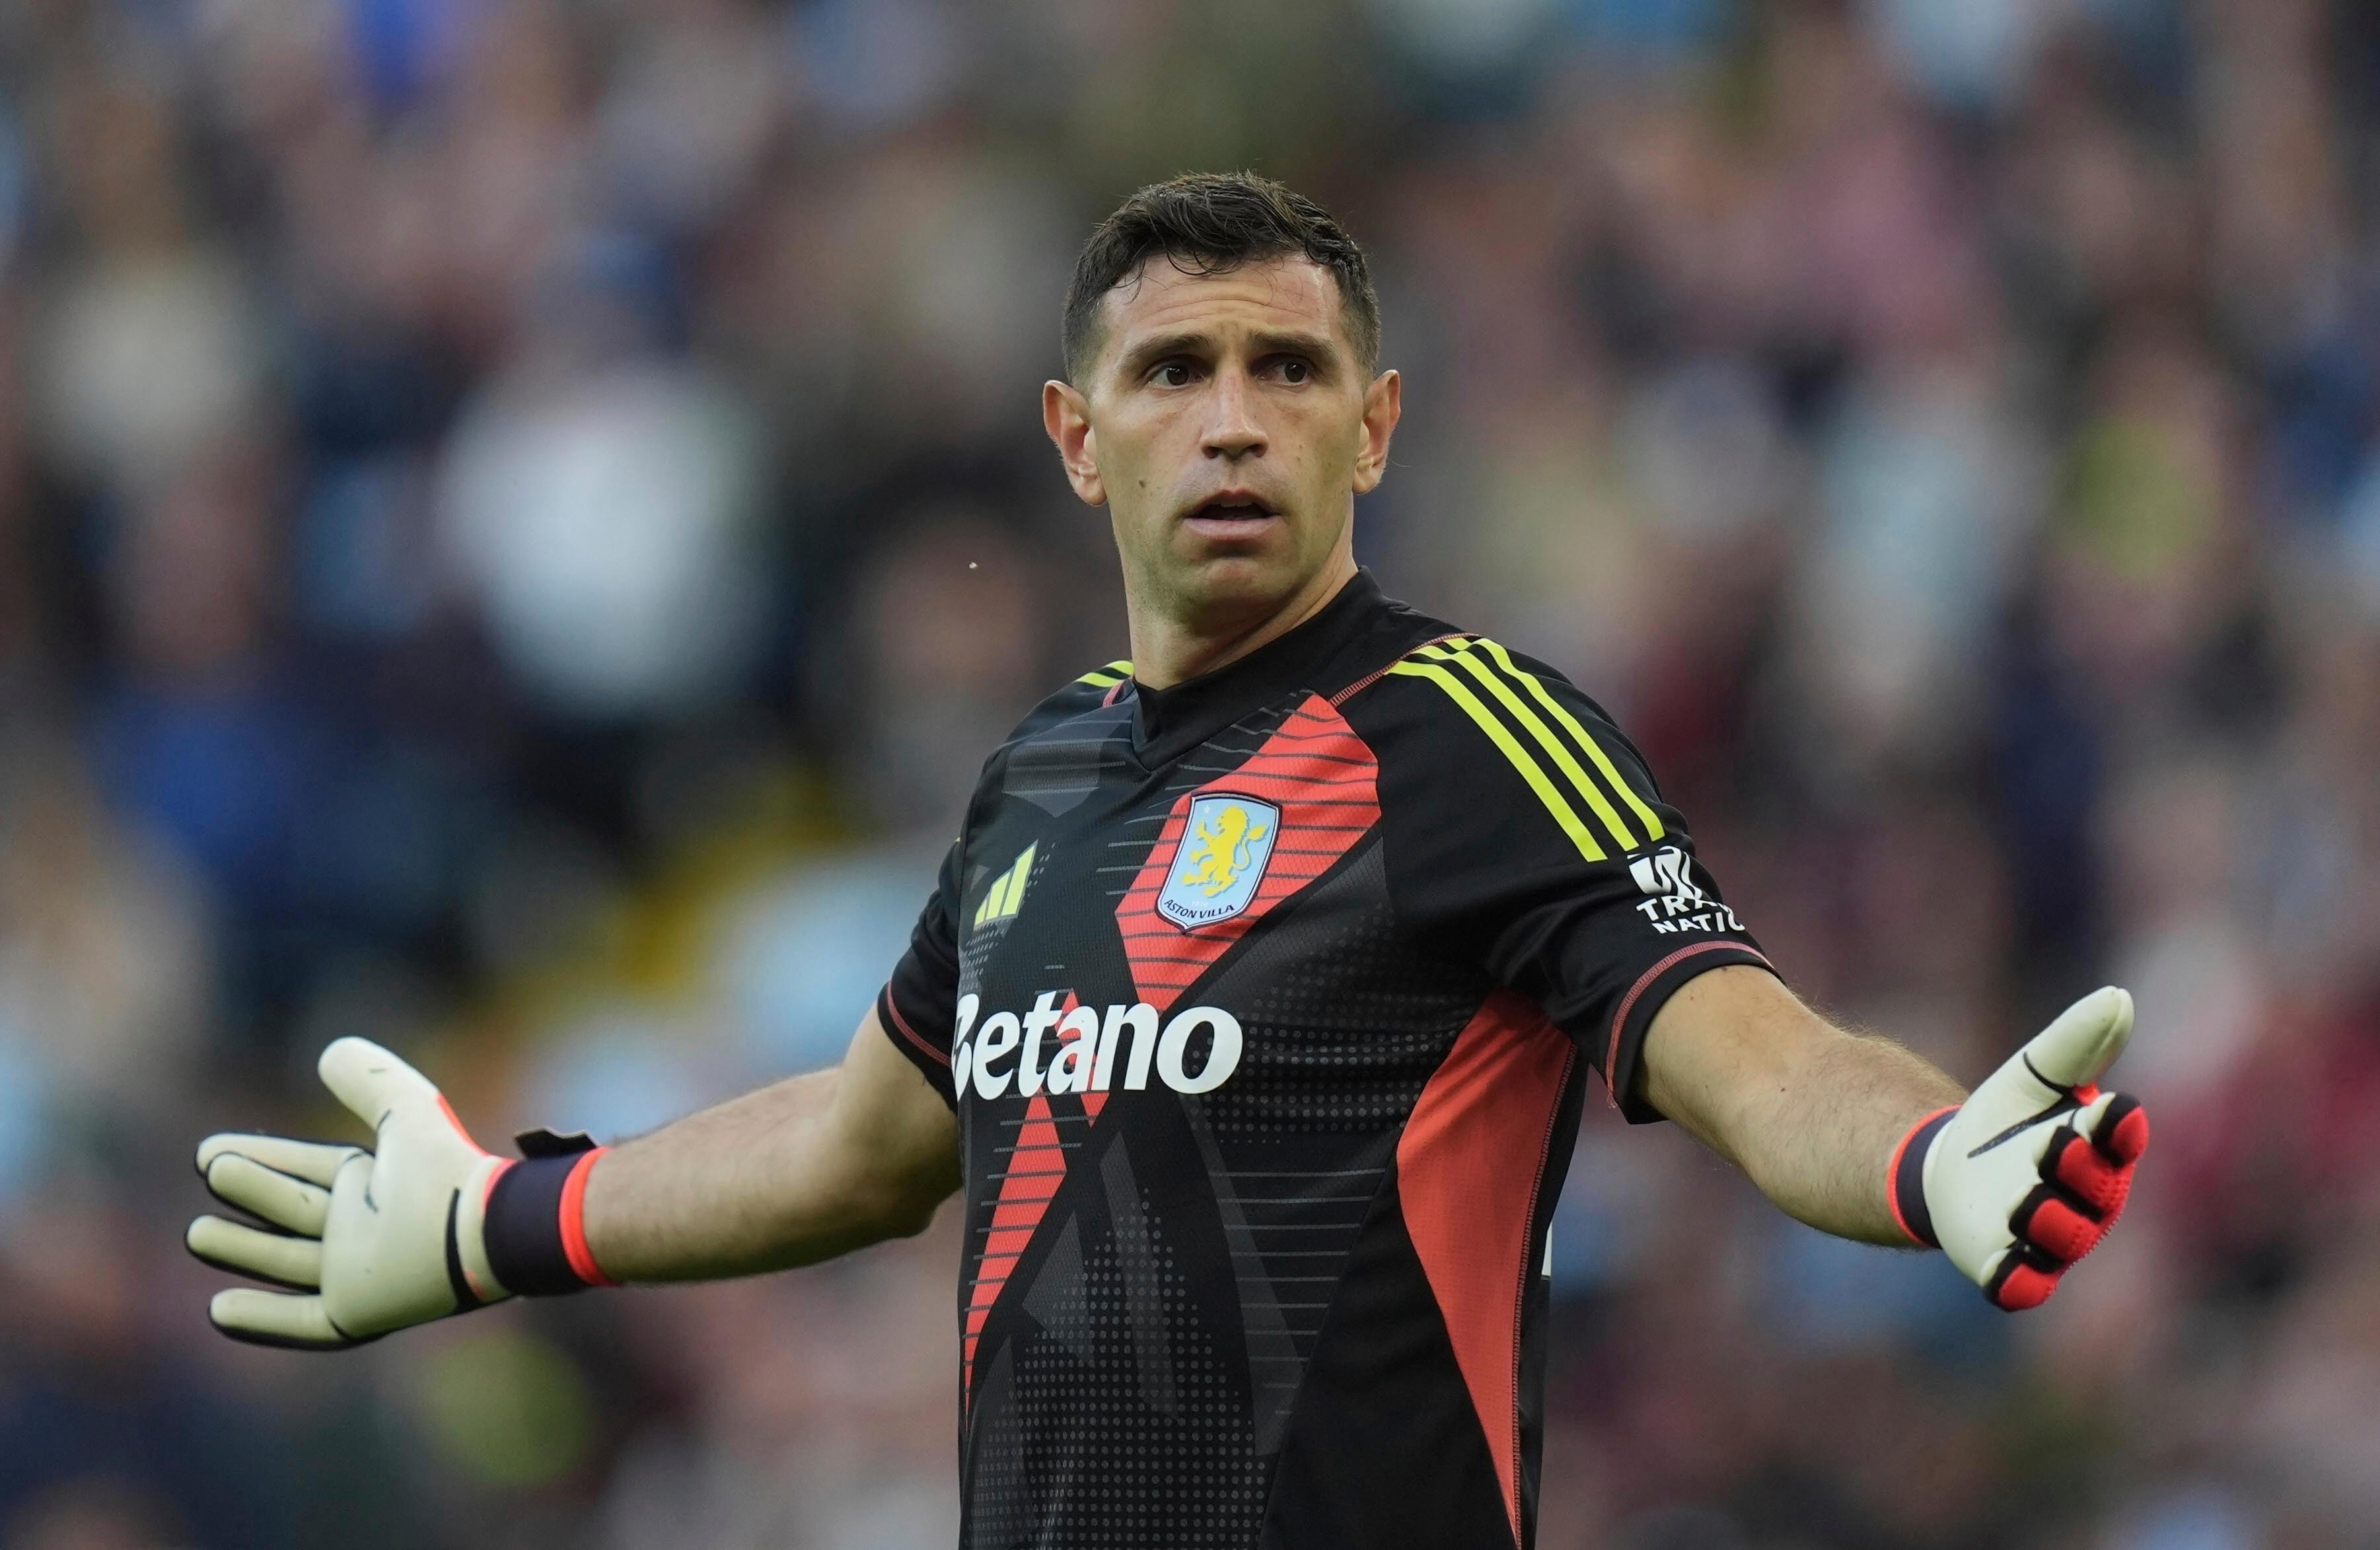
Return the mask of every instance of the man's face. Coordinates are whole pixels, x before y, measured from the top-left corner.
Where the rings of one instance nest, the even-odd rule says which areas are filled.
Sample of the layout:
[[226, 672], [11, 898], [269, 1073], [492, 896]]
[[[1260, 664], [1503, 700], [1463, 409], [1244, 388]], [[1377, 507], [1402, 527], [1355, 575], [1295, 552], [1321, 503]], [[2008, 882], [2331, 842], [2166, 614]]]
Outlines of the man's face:
[[1367, 380], [1350, 336], [1334, 275], [1299, 255], [1205, 275], [1184, 274], [1160, 256], [1107, 295], [1098, 355], [1077, 386], [1055, 381], [1045, 386], [1045, 418], [1079, 496], [1109, 507], [1133, 600], [1192, 628], [1227, 627], [1292, 603], [1349, 555], [1352, 497], [1378, 484], [1399, 404], [1395, 373]]

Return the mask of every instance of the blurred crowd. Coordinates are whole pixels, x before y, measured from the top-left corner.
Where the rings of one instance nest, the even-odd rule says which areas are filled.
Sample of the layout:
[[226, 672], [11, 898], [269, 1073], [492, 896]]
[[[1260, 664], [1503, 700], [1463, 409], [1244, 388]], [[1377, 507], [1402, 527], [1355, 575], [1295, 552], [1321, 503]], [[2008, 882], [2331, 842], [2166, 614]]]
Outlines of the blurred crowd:
[[2303, 1550], [2380, 1540], [2380, 11], [2350, 0], [19, 0], [0, 8], [0, 1550], [548, 1545], [895, 1550], [953, 1541], [954, 1228], [791, 1277], [504, 1309], [334, 1359], [232, 1347], [201, 1316], [217, 1277], [180, 1256], [196, 1138], [221, 1127], [360, 1136], [311, 1078], [328, 1037], [377, 1036], [427, 1066], [486, 1141], [537, 1122], [621, 1137], [748, 1085], [832, 1061], [903, 942], [979, 760], [1025, 705], [1126, 644], [1106, 528], [1067, 493], [1035, 416], [1075, 244], [1132, 187], [1183, 169], [1257, 166], [1330, 204], [1371, 251], [1409, 409], [1390, 478], [1359, 507], [1359, 554], [1396, 593], [1561, 665], [1637, 738], [1742, 914], [1802, 994], [1976, 1079], [2067, 999], [2110, 980], [2136, 992], [2141, 1031], [2121, 1072], [2158, 1134], [2125, 1227], [2044, 1314], [2004, 1320], [1939, 1261], [1827, 1241], [1783, 1219], [1679, 1134], [1591, 1112], [1560, 1214], [1542, 1535], [1546, 1550]]

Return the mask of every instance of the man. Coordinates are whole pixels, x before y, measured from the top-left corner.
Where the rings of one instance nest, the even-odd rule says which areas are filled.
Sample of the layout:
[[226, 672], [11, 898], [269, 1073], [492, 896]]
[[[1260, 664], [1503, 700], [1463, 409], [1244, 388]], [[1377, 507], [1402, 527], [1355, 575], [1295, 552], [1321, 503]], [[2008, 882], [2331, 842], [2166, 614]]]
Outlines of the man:
[[1378, 311], [1359, 249], [1320, 208], [1270, 181], [1245, 176], [1184, 177], [1135, 194], [1086, 246], [1065, 309], [1066, 379], [1043, 387], [1044, 423], [1077, 495], [1110, 511], [1124, 575], [1134, 655], [1061, 689], [993, 753], [911, 944], [838, 1069], [783, 1083], [609, 1150], [535, 1132], [516, 1162], [480, 1151], [425, 1079], [376, 1046], [343, 1038], [322, 1056], [323, 1080], [378, 1132], [376, 1152], [244, 1135], [210, 1137], [198, 1157], [210, 1188], [275, 1230], [201, 1217], [188, 1241], [209, 1262], [297, 1290], [219, 1293], [211, 1317], [237, 1338], [333, 1349], [506, 1296], [774, 1271], [919, 1229], [963, 1186], [961, 1537], [965, 1545], [1528, 1546], [1537, 1495], [1546, 1234], [1592, 1072], [1630, 1120], [1675, 1119], [1803, 1222], [1866, 1242], [1937, 1245], [2002, 1308], [2034, 1306], [2114, 1222], [2147, 1135], [2138, 1104], [2091, 1086], [2130, 1032], [2130, 998], [2111, 987], [2079, 1001], [1972, 1096], [1901, 1047], [1829, 1026], [1777, 979], [1630, 745], [1595, 704], [1546, 665], [1387, 599], [1351, 558], [1353, 500], [1381, 481], [1402, 407], [1399, 375], [1378, 369]]

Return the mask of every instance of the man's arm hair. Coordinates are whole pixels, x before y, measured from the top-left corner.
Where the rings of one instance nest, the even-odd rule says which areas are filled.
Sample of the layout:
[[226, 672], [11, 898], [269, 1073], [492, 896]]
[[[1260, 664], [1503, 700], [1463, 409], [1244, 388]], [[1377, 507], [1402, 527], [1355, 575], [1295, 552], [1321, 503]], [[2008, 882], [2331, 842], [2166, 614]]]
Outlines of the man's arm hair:
[[1911, 1242], [1891, 1214], [1887, 1177], [1891, 1156], [1912, 1127], [1927, 1114], [1962, 1102], [1966, 1095], [1949, 1077], [1890, 1039], [1842, 1030], [1815, 1013], [1767, 972], [1739, 965], [1714, 969], [1686, 983], [1665, 1003], [1648, 1031], [1643, 1061], [1644, 1096], [1654, 1107], [1739, 1168], [1779, 1207], [1811, 1226], [1845, 1238], [1905, 1247]]
[[872, 1008], [862, 1020], [842, 1066], [786, 1080], [695, 1114], [608, 1151], [588, 1177], [584, 1218], [589, 1250], [608, 1277], [626, 1283], [724, 1278], [816, 1263], [883, 1240], [920, 1232], [961, 1181], [956, 1117], [921, 1072], [892, 1046]]

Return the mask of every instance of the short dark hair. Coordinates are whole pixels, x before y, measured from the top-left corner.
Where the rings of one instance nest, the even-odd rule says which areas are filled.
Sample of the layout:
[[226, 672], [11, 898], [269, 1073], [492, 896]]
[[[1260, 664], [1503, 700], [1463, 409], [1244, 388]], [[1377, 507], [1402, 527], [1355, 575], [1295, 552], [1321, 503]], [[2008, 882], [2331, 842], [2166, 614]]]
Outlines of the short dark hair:
[[1069, 379], [1080, 383], [1100, 342], [1100, 305], [1108, 293], [1159, 255], [1187, 274], [1211, 274], [1285, 255], [1299, 254], [1333, 274], [1360, 364], [1367, 373], [1378, 366], [1380, 334], [1378, 304], [1361, 248], [1326, 210], [1275, 180], [1249, 172], [1184, 175], [1138, 189], [1096, 228], [1080, 252], [1066, 298], [1061, 340]]

